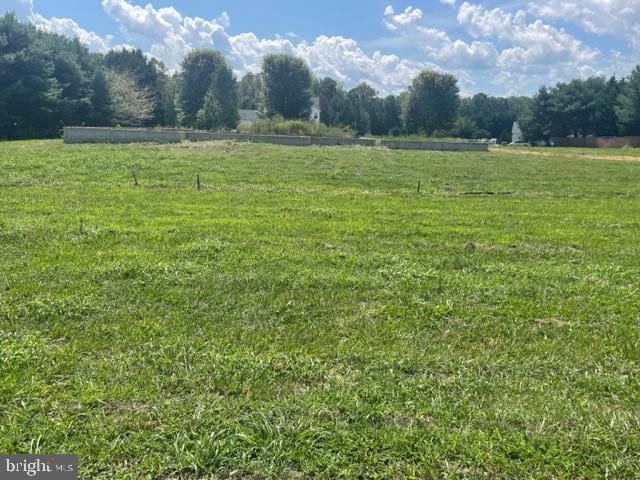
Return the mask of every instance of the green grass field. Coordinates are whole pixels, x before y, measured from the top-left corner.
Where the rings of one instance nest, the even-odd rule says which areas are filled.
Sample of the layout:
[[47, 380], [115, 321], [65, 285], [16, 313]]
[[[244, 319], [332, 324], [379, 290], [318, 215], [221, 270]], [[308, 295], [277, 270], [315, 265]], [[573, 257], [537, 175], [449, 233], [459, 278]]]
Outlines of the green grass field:
[[[481, 153], [407, 152], [360, 148], [298, 148], [230, 143], [164, 146], [65, 146], [59, 141], [0, 143], [0, 452], [79, 453], [82, 479], [180, 479], [231, 478], [625, 479], [640, 477], [640, 162]], [[203, 189], [194, 188], [199, 173]]]
[[608, 156], [614, 159], [621, 157], [638, 157], [640, 160], [640, 148], [632, 148], [628, 147], [620, 148], [586, 148], [564, 147], [511, 147], [491, 146], [492, 151], [499, 151], [513, 153], [535, 153], [547, 155], [570, 155], [578, 158], [583, 157], [590, 157], [594, 156], [601, 157]]

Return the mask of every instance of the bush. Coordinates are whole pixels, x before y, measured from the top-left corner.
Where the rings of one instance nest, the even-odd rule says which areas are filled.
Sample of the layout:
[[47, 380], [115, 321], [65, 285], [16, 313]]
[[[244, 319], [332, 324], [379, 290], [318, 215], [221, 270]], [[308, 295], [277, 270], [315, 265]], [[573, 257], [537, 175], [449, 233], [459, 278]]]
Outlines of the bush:
[[300, 120], [285, 120], [281, 117], [260, 119], [249, 125], [241, 125], [239, 130], [243, 133], [261, 135], [282, 135], [305, 136], [353, 137], [353, 132], [347, 129], [336, 127], [330, 127], [323, 124], [316, 124], [312, 122]]
[[468, 139], [474, 138], [474, 131], [477, 130], [477, 126], [475, 122], [470, 118], [466, 116], [459, 116], [456, 120], [454, 124], [453, 131], [457, 136], [461, 138]]
[[395, 126], [389, 130], [389, 136], [394, 137], [398, 137], [402, 135], [402, 130], [399, 126]]
[[477, 129], [473, 131], [473, 136], [472, 138], [476, 139], [480, 139], [491, 138], [491, 134], [488, 130], [482, 129]]
[[448, 138], [456, 136], [449, 130], [440, 129], [434, 131], [433, 136], [435, 138]]

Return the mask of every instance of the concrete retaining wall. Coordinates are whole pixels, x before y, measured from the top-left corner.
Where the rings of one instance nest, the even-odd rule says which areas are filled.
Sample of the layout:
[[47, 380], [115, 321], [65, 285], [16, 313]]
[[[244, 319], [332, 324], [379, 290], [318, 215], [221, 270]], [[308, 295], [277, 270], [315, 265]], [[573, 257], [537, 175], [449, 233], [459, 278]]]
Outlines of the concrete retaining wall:
[[339, 145], [339, 141], [340, 139], [336, 137], [311, 137], [311, 144], [313, 145], [324, 146], [335, 146]]
[[147, 142], [157, 142], [161, 143], [178, 142], [186, 140], [189, 134], [196, 133], [183, 130], [160, 130], [140, 129], [118, 128], [96, 128], [74, 127], [64, 127], [64, 143], [124, 143]]
[[250, 135], [243, 134], [171, 129], [150, 129], [128, 128], [107, 128], [85, 127], [64, 127], [64, 143], [135, 143], [142, 142], [165, 143], [173, 143], [187, 140], [192, 141], [208, 141], [225, 140], [248, 141], [252, 138]]
[[453, 151], [480, 151], [487, 152], [489, 148], [488, 144], [482, 143], [447, 142], [434, 142], [412, 141], [389, 141], [385, 140], [381, 142], [382, 146], [392, 149], [415, 150]]
[[291, 136], [269, 135], [251, 135], [251, 141], [257, 143], [266, 143], [282, 145], [295, 146], [311, 146], [311, 137], [303, 136]]
[[218, 141], [223, 140], [246, 141], [250, 141], [251, 136], [247, 134], [230, 133], [222, 132], [217, 132], [187, 131], [187, 140], [192, 141]]
[[[213, 132], [190, 130], [166, 129], [116, 128], [88, 127], [64, 127], [64, 143], [134, 143], [141, 142], [168, 143], [186, 141], [207, 141], [226, 140], [245, 141], [293, 146], [308, 146], [312, 145], [327, 146], [362, 146], [373, 147], [379, 144], [377, 139], [355, 138], [293, 136], [269, 135], [252, 135], [235, 133]], [[473, 143], [402, 141], [383, 140], [380, 145], [393, 149], [454, 151], [488, 151], [488, 144]]]
[[376, 146], [377, 142], [375, 139], [350, 138], [349, 138], [339, 138], [339, 145], [350, 146], [365, 146], [372, 147]]

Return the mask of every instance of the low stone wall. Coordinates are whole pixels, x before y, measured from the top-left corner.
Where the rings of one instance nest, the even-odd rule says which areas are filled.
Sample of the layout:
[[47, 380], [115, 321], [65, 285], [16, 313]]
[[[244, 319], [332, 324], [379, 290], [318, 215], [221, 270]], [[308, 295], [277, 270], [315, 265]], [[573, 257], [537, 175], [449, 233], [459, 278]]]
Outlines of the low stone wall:
[[311, 144], [313, 145], [324, 146], [335, 146], [339, 145], [339, 143], [340, 139], [336, 137], [311, 137]]
[[192, 131], [187, 131], [187, 140], [192, 141], [218, 141], [222, 140], [245, 141], [251, 141], [251, 136], [247, 134], [243, 134], [222, 132], [214, 132]]
[[282, 145], [295, 146], [311, 146], [311, 137], [303, 136], [291, 136], [269, 135], [252, 135], [250, 138], [251, 141], [257, 143], [266, 143]]
[[123, 143], [152, 142], [165, 143], [180, 142], [188, 139], [188, 136], [199, 134], [201, 132], [192, 132], [184, 130], [172, 130], [168, 129], [164, 130], [123, 128], [96, 128], [74, 127], [64, 127], [64, 143]]
[[382, 146], [392, 149], [415, 150], [453, 151], [480, 151], [487, 152], [489, 148], [488, 144], [484, 143], [447, 142], [406, 141], [393, 141], [383, 140], [381, 143]]
[[69, 144], [80, 143], [136, 143], [140, 142], [169, 143], [185, 141], [205, 141], [228, 140], [294, 146], [308, 146], [312, 145], [325, 146], [361, 146], [372, 147], [379, 145], [393, 149], [454, 151], [488, 151], [488, 145], [479, 143], [447, 142], [396, 141], [386, 140], [379, 142], [375, 139], [361, 138], [320, 137], [298, 136], [264, 135], [252, 135], [236, 133], [214, 132], [191, 130], [167, 129], [117, 128], [87, 127], [64, 127], [64, 142]]
[[362, 146], [373, 147], [377, 145], [377, 141], [375, 139], [353, 138], [338, 138], [339, 145], [350, 146]]

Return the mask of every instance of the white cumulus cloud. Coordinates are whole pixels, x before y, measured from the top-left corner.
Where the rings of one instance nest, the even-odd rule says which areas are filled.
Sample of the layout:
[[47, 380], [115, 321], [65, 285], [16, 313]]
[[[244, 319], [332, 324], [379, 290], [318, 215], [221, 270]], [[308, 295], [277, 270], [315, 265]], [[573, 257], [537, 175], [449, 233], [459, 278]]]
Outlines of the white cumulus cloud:
[[94, 32], [83, 29], [73, 20], [68, 18], [57, 18], [55, 17], [48, 19], [38, 14], [33, 14], [30, 18], [31, 22], [41, 29], [72, 38], [77, 38], [92, 51], [106, 53], [109, 49], [114, 48], [113, 41], [113, 36], [101, 37]]
[[[347, 37], [321, 35], [312, 40], [302, 40], [293, 33], [264, 38], [250, 32], [233, 35], [229, 33], [231, 21], [226, 11], [211, 19], [184, 15], [176, 6], [157, 7], [150, 3], [142, 7], [131, 0], [101, 0], [102, 9], [118, 26], [118, 39], [135, 46], [164, 62], [170, 70], [177, 70], [186, 53], [198, 48], [213, 48], [222, 51], [238, 75], [259, 71], [263, 57], [269, 53], [284, 52], [303, 57], [317, 76], [330, 76], [351, 87], [364, 80], [384, 94], [403, 90], [418, 72], [427, 68], [452, 71], [458, 76], [464, 93], [495, 88], [496, 93], [529, 93], [539, 86], [580, 76], [615, 73], [626, 74], [637, 61], [633, 56], [614, 51], [606, 54], [552, 23], [556, 19], [574, 22], [587, 32], [623, 38], [640, 50], [640, 0], [543, 0], [539, 2], [518, 2], [521, 8], [488, 8], [479, 3], [438, 0], [443, 4], [451, 6], [459, 28], [446, 31], [429, 25], [430, 15], [422, 9], [409, 6], [399, 9], [390, 4], [384, 10], [381, 21], [389, 33], [385, 38], [369, 43], [387, 51], [366, 49], [355, 40]], [[33, 0], [0, 0], [0, 13], [13, 9], [21, 19], [30, 21], [39, 28], [71, 37], [77, 37], [93, 51], [103, 52], [116, 47], [114, 35], [102, 36], [85, 29], [69, 18], [47, 18], [38, 13]], [[411, 53], [407, 59], [388, 51], [397, 47]], [[462, 30], [467, 33], [449, 33]]]
[[621, 38], [630, 42], [634, 49], [640, 50], [640, 0], [545, 0], [530, 3], [531, 10], [544, 18], [568, 20], [579, 25], [588, 32], [600, 35], [608, 35]]
[[480, 5], [464, 2], [459, 9], [457, 18], [459, 23], [472, 35], [477, 38], [498, 39], [511, 45], [500, 52], [500, 64], [505, 69], [532, 71], [538, 69], [551, 69], [563, 66], [573, 73], [587, 66], [596, 64], [600, 53], [597, 49], [592, 48], [564, 30], [544, 23], [540, 18], [528, 23], [527, 15], [522, 9], [514, 13], [509, 13], [499, 8], [489, 10]]
[[[292, 36], [268, 38], [260, 38], [251, 32], [234, 35], [227, 34], [231, 19], [225, 12], [219, 18], [207, 19], [185, 16], [172, 7], [156, 8], [151, 4], [141, 7], [124, 0], [102, 0], [103, 10], [117, 22], [125, 39], [130, 42], [146, 44], [150, 53], [167, 64], [170, 69], [177, 69], [182, 58], [193, 48], [215, 48], [223, 52], [234, 69], [239, 74], [259, 71], [263, 57], [270, 53], [284, 52], [299, 56], [305, 60], [318, 76], [331, 76], [351, 86], [365, 80], [383, 92], [395, 91], [406, 87], [417, 73], [430, 64], [402, 59], [394, 55], [386, 55], [380, 52], [368, 54], [363, 51], [355, 40], [339, 36], [320, 36], [310, 42], [304, 41], [296, 42]], [[396, 16], [395, 22], [401, 25], [410, 25], [422, 15], [420, 11], [409, 8]]]
[[400, 13], [396, 13], [392, 5], [386, 7], [384, 14], [385, 15], [384, 22], [387, 29], [391, 31], [395, 31], [400, 28], [406, 28], [416, 24], [421, 20], [422, 20], [423, 14], [421, 10], [410, 6]]

